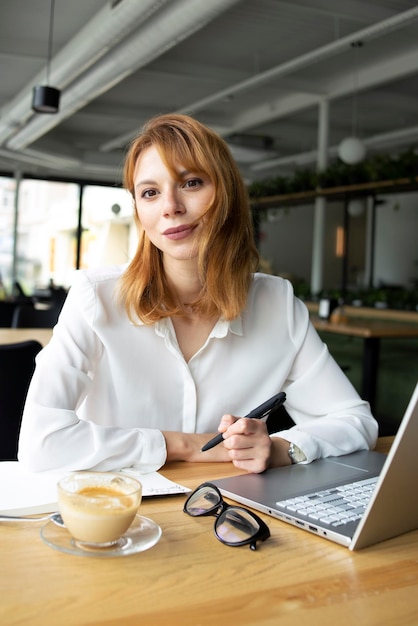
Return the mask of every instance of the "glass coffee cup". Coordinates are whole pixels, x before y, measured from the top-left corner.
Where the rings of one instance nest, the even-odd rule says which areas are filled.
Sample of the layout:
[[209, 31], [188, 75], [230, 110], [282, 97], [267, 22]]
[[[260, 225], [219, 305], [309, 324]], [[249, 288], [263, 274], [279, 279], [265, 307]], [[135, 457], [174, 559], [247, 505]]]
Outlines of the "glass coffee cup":
[[142, 484], [134, 478], [118, 473], [81, 471], [67, 475], [58, 482], [58, 504], [60, 513], [67, 528], [77, 546], [86, 549], [104, 549], [124, 544], [122, 536], [130, 527], [138, 511], [142, 496]]

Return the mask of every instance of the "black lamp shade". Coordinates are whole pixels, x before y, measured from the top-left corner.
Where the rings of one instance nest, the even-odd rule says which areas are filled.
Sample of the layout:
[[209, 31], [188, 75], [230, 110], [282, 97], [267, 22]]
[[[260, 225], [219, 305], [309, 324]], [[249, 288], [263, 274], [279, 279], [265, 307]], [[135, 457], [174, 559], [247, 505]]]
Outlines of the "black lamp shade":
[[33, 89], [32, 109], [36, 112], [41, 113], [47, 113], [51, 114], [59, 112], [60, 91], [54, 87], [37, 85]]

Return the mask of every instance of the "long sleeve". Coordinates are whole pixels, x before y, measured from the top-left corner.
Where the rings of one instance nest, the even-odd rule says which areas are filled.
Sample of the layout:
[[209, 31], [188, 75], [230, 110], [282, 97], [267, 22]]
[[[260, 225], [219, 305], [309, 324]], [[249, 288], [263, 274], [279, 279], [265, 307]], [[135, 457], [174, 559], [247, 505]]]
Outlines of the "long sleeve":
[[310, 324], [306, 336], [296, 358], [285, 387], [287, 395], [287, 409], [296, 424], [292, 429], [280, 432], [280, 436], [293, 442], [303, 450], [309, 462], [318, 458], [346, 454], [358, 449], [367, 449], [375, 446], [377, 435], [377, 424], [370, 412], [368, 403], [361, 400], [349, 381], [329, 353], [328, 348], [324, 345]]
[[[104, 304], [116, 306], [113, 302], [113, 291], [115, 284], [112, 275], [109, 282], [102, 282], [109, 292], [107, 299], [98, 299], [95, 292], [96, 285], [92, 285], [81, 272], [74, 287], [70, 292], [50, 343], [38, 356], [35, 373], [30, 386], [23, 416], [19, 447], [19, 459], [35, 471], [59, 468], [72, 470], [89, 468], [103, 471], [138, 464], [144, 470], [156, 470], [164, 464], [166, 456], [165, 441], [159, 429], [131, 427], [116, 419], [114, 423], [106, 417], [110, 413], [118, 413], [118, 402], [113, 391], [115, 379], [106, 364], [109, 357], [98, 333], [92, 329], [100, 317], [105, 326], [109, 324], [106, 320], [108, 313]], [[119, 358], [125, 362], [125, 369], [129, 368], [130, 352], [124, 352], [122, 337], [124, 333], [121, 322], [115, 321], [114, 333], [119, 331], [121, 337]], [[85, 401], [90, 393], [94, 395], [86, 411]], [[100, 390], [93, 382], [97, 374]]]
[[[308, 312], [304, 304], [293, 296], [293, 289], [288, 281], [282, 281], [278, 286], [276, 277], [265, 277], [251, 292], [254, 302], [251, 311], [258, 324], [263, 324], [271, 338], [278, 338], [265, 353], [265, 359], [269, 359], [272, 370], [277, 372], [278, 377], [285, 375], [281, 385], [287, 396], [286, 409], [297, 425], [276, 435], [292, 441], [304, 451], [308, 463], [318, 458], [349, 453], [355, 450], [374, 448], [377, 438], [378, 426], [370, 411], [369, 404], [361, 399], [351, 383], [334, 360], [310, 322]], [[272, 321], [271, 310], [277, 311], [277, 319]], [[283, 327], [287, 327], [287, 332], [282, 332]]]

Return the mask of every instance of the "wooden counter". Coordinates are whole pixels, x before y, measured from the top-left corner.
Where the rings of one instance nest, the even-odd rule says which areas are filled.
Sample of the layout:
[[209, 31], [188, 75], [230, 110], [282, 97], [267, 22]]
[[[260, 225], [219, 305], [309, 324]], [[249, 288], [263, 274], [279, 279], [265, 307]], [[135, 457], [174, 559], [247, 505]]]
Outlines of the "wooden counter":
[[0, 328], [0, 344], [15, 343], [34, 339], [40, 342], [43, 346], [48, 343], [52, 335], [52, 329], [36, 328]]
[[418, 338], [418, 324], [407, 321], [398, 321], [388, 318], [352, 317], [344, 306], [345, 321], [335, 322], [321, 319], [311, 312], [310, 318], [312, 323], [318, 332], [357, 337], [363, 339], [362, 380], [360, 394], [364, 399], [369, 401], [371, 408], [375, 410], [380, 348], [381, 339], [400, 339], [405, 340]]

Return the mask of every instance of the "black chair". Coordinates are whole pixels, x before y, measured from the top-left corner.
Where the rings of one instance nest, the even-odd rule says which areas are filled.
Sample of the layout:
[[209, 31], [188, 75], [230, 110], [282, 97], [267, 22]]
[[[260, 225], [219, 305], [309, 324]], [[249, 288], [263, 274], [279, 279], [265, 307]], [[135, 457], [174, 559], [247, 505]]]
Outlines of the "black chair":
[[0, 300], [0, 327], [6, 327], [10, 328], [12, 324], [13, 315], [17, 305], [14, 301]]
[[37, 308], [33, 305], [23, 305], [16, 307], [13, 315], [11, 327], [14, 328], [51, 328], [56, 325], [62, 306], [53, 306], [43, 309]]
[[281, 405], [270, 413], [266, 421], [267, 430], [270, 434], [289, 429], [295, 425], [295, 423], [290, 416], [283, 405]]
[[33, 304], [32, 298], [22, 295], [18, 295], [9, 300], [0, 300], [0, 327], [12, 327], [13, 316], [15, 311], [18, 306], [32, 306]]
[[61, 309], [63, 305], [68, 294], [68, 292], [65, 288], [61, 287], [55, 287], [50, 290], [51, 292], [51, 297], [50, 295], [51, 301], [53, 306], [58, 308]]
[[17, 460], [18, 441], [23, 410], [29, 385], [35, 366], [35, 357], [43, 347], [38, 341], [31, 340], [12, 344], [0, 344], [0, 461]]

